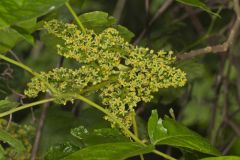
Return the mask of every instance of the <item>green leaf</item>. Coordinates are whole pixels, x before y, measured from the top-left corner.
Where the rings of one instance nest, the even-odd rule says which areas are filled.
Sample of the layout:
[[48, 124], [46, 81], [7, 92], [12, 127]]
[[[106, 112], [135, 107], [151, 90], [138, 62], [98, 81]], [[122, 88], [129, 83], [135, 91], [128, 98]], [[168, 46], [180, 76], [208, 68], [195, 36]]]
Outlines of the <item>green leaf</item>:
[[127, 41], [130, 41], [135, 35], [125, 27], [120, 25], [118, 25], [115, 27], [119, 32], [119, 33], [121, 36], [122, 37]]
[[179, 148], [198, 151], [199, 152], [212, 155], [220, 155], [220, 153], [204, 138], [198, 134], [190, 130], [184, 126], [180, 124], [174, 120], [166, 116], [164, 120], [160, 119], [162, 118], [158, 119], [158, 115], [156, 110], [153, 110], [150, 118], [148, 122], [148, 130], [150, 139], [152, 144], [157, 145], [167, 145]]
[[31, 34], [34, 30], [36, 23], [36, 18], [32, 19], [24, 21], [21, 22], [16, 24], [16, 25], [11, 26], [12, 29], [16, 29], [14, 30], [17, 31], [19, 35], [29, 43], [33, 45], [34, 43], [34, 39]]
[[137, 143], [133, 142], [123, 142], [119, 143], [109, 143], [92, 146], [85, 148], [74, 153], [64, 158], [64, 160], [123, 160], [127, 158], [151, 152], [154, 149], [153, 146], [147, 146], [145, 147]]
[[220, 17], [220, 15], [216, 13], [211, 11], [211, 10], [207, 5], [202, 2], [198, 0], [175, 0], [186, 5], [193, 6], [193, 7], [197, 7], [209, 13], [209, 14], [213, 14], [212, 15]]
[[151, 117], [149, 118], [148, 125], [148, 132], [150, 140], [152, 144], [156, 145], [159, 140], [159, 138], [164, 137], [165, 137], [166, 134], [167, 136], [167, 130], [163, 125], [163, 121], [162, 119], [158, 119], [158, 115], [156, 110], [153, 110], [152, 113]]
[[11, 146], [16, 149], [16, 151], [20, 153], [24, 151], [25, 149], [22, 143], [18, 140], [13, 137], [8, 133], [2, 130], [0, 132], [0, 140], [4, 142], [9, 144]]
[[0, 53], [2, 53], [6, 52], [15, 46], [15, 45], [19, 40], [21, 37], [19, 33], [15, 30], [11, 28], [3, 28], [5, 29], [0, 29]]
[[114, 17], [107, 15], [109, 14], [104, 12], [98, 11], [93, 11], [95, 12], [91, 12], [80, 15], [79, 18], [83, 24], [86, 28], [94, 30], [96, 33], [100, 33], [105, 29], [109, 27], [112, 27], [118, 30], [120, 34], [126, 41], [130, 41], [134, 36], [134, 34], [125, 27], [124, 27], [120, 25], [116, 25], [116, 20]]
[[19, 104], [19, 103], [12, 101], [10, 101], [10, 100], [6, 98], [5, 100], [0, 100], [0, 113], [3, 112], [4, 112], [17, 107]]
[[98, 11], [93, 11], [95, 12], [91, 12], [80, 15], [79, 18], [85, 27], [89, 29], [93, 29], [95, 32], [99, 33], [103, 31], [106, 28], [115, 24], [116, 23], [116, 19], [115, 18], [108, 15], [109, 14], [104, 12]]
[[29, 19], [31, 20], [23, 21], [21, 22], [6, 28], [0, 29], [0, 38], [1, 36], [0, 43], [0, 53], [2, 53], [6, 52], [11, 49], [16, 45], [16, 43], [22, 39], [25, 39], [28, 43], [32, 44], [34, 43], [34, 39], [31, 35], [31, 33], [35, 30], [33, 30], [36, 24], [36, 19]]
[[214, 157], [204, 158], [200, 160], [240, 160], [240, 157], [234, 156], [222, 156], [218, 157]]
[[121, 142], [127, 142], [130, 140], [127, 138], [117, 129], [115, 128], [105, 128], [95, 129], [91, 130], [86, 128], [83, 126], [79, 126], [79, 127], [72, 129], [71, 132], [72, 135], [80, 140], [87, 146], [93, 145], [106, 143]]
[[44, 158], [46, 160], [58, 160], [67, 156], [70, 154], [75, 152], [79, 150], [80, 148], [68, 142], [63, 144], [62, 144], [51, 147], [47, 154]]
[[62, 5], [67, 1], [65, 0], [18, 0], [3, 0], [1, 1], [0, 2], [0, 29], [3, 28], [4, 28], [17, 23], [23, 21], [31, 19], [36, 18], [45, 14], [51, 11], [56, 8], [60, 7]]

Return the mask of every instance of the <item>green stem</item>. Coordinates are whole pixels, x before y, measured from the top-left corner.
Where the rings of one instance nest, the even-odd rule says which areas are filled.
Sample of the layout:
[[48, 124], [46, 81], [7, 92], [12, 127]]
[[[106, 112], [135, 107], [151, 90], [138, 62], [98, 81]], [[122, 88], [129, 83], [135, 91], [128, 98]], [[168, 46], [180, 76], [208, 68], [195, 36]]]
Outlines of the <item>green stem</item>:
[[7, 57], [1, 54], [0, 55], [0, 59], [2, 59], [19, 67], [27, 71], [33, 75], [36, 76], [39, 74], [35, 72], [32, 70], [32, 69], [25, 65], [21, 63]]
[[70, 2], [66, 2], [65, 4], [68, 9], [74, 18], [81, 29], [84, 34], [86, 34], [86, 31], [83, 25], [79, 19], [76, 13], [73, 9], [69, 3]]
[[139, 136], [138, 133], [138, 128], [136, 120], [136, 114], [133, 110], [132, 114], [133, 128], [134, 134], [138, 137]]
[[80, 92], [78, 93], [80, 94], [84, 94], [92, 92], [98, 90], [103, 87], [108, 85], [109, 83], [114, 82], [118, 79], [118, 75], [113, 75], [115, 76], [110, 77], [110, 79], [106, 81], [104, 81], [98, 84], [88, 87]]
[[172, 157], [157, 150], [154, 150], [153, 153], [154, 153], [165, 158], [169, 160], [178, 160]]
[[139, 155], [141, 160], [144, 160], [144, 156], [141, 154]]
[[[139, 138], [138, 129], [136, 118], [136, 114], [134, 110], [132, 113], [133, 129], [134, 133], [137, 138], [138, 136]], [[144, 158], [142, 154], [140, 154], [140, 159], [143, 160], [144, 160]]]
[[24, 109], [32, 107], [37, 105], [42, 104], [49, 102], [54, 101], [54, 98], [49, 98], [51, 99], [46, 99], [38, 101], [24, 105], [10, 110], [6, 112], [0, 113], [0, 117], [3, 117], [11, 114]]

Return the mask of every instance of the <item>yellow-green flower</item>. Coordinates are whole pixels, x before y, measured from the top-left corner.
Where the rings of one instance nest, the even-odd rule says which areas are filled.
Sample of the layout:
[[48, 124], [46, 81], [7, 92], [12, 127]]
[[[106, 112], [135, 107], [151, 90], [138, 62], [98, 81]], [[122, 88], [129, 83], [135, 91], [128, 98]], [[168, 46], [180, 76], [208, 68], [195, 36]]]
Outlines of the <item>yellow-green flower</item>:
[[[181, 70], [171, 66], [175, 59], [172, 51], [168, 52], [161, 50], [156, 52], [147, 48], [132, 45], [127, 42], [121, 37], [116, 29], [112, 28], [106, 28], [102, 33], [97, 34], [92, 30], [86, 29], [86, 34], [81, 32], [76, 25], [63, 23], [53, 19], [52, 21], [45, 23], [45, 27], [48, 32], [63, 40], [63, 45], [57, 45], [58, 53], [66, 58], [70, 58], [81, 64], [81, 67], [74, 69], [61, 68], [46, 72], [41, 72], [39, 77], [34, 77], [28, 85], [28, 89], [24, 93], [30, 97], [36, 97], [39, 92], [45, 92], [49, 89], [43, 81], [49, 83], [57, 92], [55, 96], [59, 101], [57, 102], [65, 103], [69, 100], [73, 100], [74, 96], [61, 96], [59, 95], [70, 93], [79, 94], [83, 94], [87, 92], [89, 87], [99, 86], [96, 89], [102, 99], [102, 102], [108, 110], [127, 126], [130, 127], [131, 123], [130, 112], [134, 110], [134, 109], [139, 101], [149, 102], [153, 98], [152, 93], [158, 91], [162, 88], [175, 87], [179, 87], [184, 86], [187, 80], [186, 78], [186, 74]], [[105, 118], [111, 121], [109, 117]]]

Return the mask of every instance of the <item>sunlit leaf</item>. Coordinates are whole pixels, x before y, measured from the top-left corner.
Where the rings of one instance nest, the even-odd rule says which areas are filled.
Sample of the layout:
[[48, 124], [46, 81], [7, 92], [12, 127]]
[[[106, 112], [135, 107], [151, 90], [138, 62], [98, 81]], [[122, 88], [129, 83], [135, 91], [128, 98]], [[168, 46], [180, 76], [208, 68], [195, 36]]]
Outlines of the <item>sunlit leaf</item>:
[[1, 0], [0, 3], [0, 29], [17, 23], [23, 21], [35, 18], [43, 15], [59, 7], [65, 3], [67, 1], [65, 0], [18, 0]]
[[193, 150], [204, 153], [212, 155], [219, 155], [219, 152], [204, 138], [198, 134], [192, 131], [169, 117], [165, 117], [164, 120], [160, 118], [161, 119], [158, 119], [158, 115], [156, 110], [153, 110], [150, 118], [148, 122], [148, 130], [150, 139], [153, 145], [167, 145], [179, 148]]

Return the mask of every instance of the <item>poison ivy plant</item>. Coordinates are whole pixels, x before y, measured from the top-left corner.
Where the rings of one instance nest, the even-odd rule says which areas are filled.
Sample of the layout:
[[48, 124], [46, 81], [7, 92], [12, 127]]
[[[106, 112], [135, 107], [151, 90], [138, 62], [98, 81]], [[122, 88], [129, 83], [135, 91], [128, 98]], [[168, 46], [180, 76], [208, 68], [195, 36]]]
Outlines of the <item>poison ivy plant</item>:
[[[0, 58], [18, 66], [34, 75], [25, 91], [26, 98], [22, 102], [34, 101], [16, 108], [19, 104], [9, 99], [0, 100], [0, 118], [20, 110], [49, 102], [56, 102], [56, 104], [50, 104], [46, 118], [36, 159], [57, 160], [122, 160], [137, 156], [143, 160], [149, 157], [142, 154], [154, 153], [169, 160], [179, 159], [179, 154], [174, 153], [172, 157], [164, 153], [166, 145], [179, 149], [182, 153], [182, 159], [189, 160], [201, 159], [206, 160], [236, 159], [240, 157], [228, 156], [223, 156], [203, 137], [174, 120], [166, 116], [159, 120], [157, 110], [152, 111], [147, 128], [146, 121], [149, 115], [141, 115], [145, 109], [150, 111], [151, 107], [144, 108], [143, 105], [152, 106], [151, 102], [162, 103], [158, 111], [164, 114], [168, 107], [176, 106], [176, 111], [187, 118], [180, 119], [187, 124], [198, 128], [197, 123], [204, 124], [208, 122], [210, 114], [199, 114], [199, 112], [206, 112], [210, 106], [205, 110], [200, 106], [206, 102], [200, 97], [215, 98], [214, 92], [207, 91], [213, 83], [204, 71], [204, 58], [199, 64], [192, 61], [179, 63], [171, 50], [180, 50], [195, 38], [195, 29], [187, 21], [195, 16], [199, 18], [198, 23], [204, 21], [202, 29], [204, 31], [209, 22], [203, 16], [207, 14], [191, 15], [179, 14], [182, 9], [177, 2], [166, 7], [168, 0], [154, 0], [145, 6], [136, 0], [126, 1], [125, 7], [122, 11], [121, 18], [117, 20], [108, 14], [114, 10], [105, 8], [98, 9], [98, 6], [116, 5], [114, 1], [109, 1], [106, 5], [100, 1], [85, 1], [89, 4], [96, 4], [86, 8], [81, 8], [83, 1], [74, 0], [70, 2], [75, 5], [72, 9], [68, 2], [67, 7], [56, 12], [61, 12], [60, 16], [55, 12], [50, 16], [46, 14], [63, 5], [68, 0], [1, 0], [0, 5]], [[30, 159], [32, 146], [32, 138], [33, 129], [4, 121], [0, 129], [0, 159], [23, 160]], [[33, 45], [35, 37], [39, 42], [44, 40], [38, 37], [43, 35], [50, 39], [48, 33], [55, 37], [48, 40], [44, 45], [38, 44], [33, 48], [16, 48], [17, 52], [21, 54], [20, 60], [16, 61], [3, 54], [13, 48], [19, 42], [24, 40]], [[1, 77], [5, 66], [1, 66], [0, 87], [1, 99], [10, 95], [20, 100], [18, 92], [23, 91], [15, 88], [17, 92], [7, 85], [9, 80]], [[188, 77], [189, 85], [194, 86], [191, 95], [189, 103], [186, 97], [186, 105], [179, 107], [175, 101], [181, 96], [185, 97], [184, 88], [179, 91], [174, 88], [185, 86]], [[198, 8], [214, 15], [219, 16], [200, 0], [176, 0], [181, 3]], [[130, 28], [139, 34], [143, 26], [143, 31], [140, 37], [145, 34], [142, 47], [131, 43], [134, 34], [127, 29]], [[30, 115], [29, 111], [13, 114], [13, 120], [23, 124], [22, 118], [26, 114]], [[144, 25], [139, 28], [140, 24], [148, 23], [152, 16], [156, 18], [153, 14], [161, 17], [161, 21], [155, 21], [152, 26]], [[27, 121], [40, 117], [41, 106], [39, 110], [34, 110]], [[39, 31], [35, 32], [37, 20], [48, 20]], [[130, 14], [127, 9], [131, 4], [135, 4], [130, 13], [133, 18], [129, 21], [120, 21]], [[195, 79], [204, 77], [210, 84], [196, 83]], [[71, 18], [66, 14], [67, 8], [76, 20], [69, 22]], [[42, 49], [51, 48], [53, 52], [45, 51], [47, 56], [42, 56]], [[43, 100], [39, 100], [47, 92], [51, 97]], [[146, 23], [143, 17], [144, 6], [146, 11]], [[219, 104], [224, 104], [225, 97], [219, 100]], [[84, 11], [103, 10], [107, 12], [97, 11], [84, 13]], [[118, 24], [116, 22], [123, 22], [128, 28]], [[56, 51], [61, 60], [53, 56]], [[117, 3], [114, 12], [120, 10]], [[41, 57], [42, 61], [36, 61], [37, 56]], [[13, 71], [23, 76], [14, 67]], [[79, 104], [78, 99], [88, 104]], [[55, 68], [55, 62], [62, 66]], [[22, 62], [35, 65], [26, 66]], [[224, 32], [230, 27], [224, 27]], [[216, 121], [215, 126], [221, 125]], [[180, 107], [186, 109], [178, 111]], [[173, 111], [170, 116], [175, 117]], [[136, 22], [135, 28], [131, 25]], [[161, 11], [165, 6], [166, 11]], [[232, 80], [236, 81], [237, 75]], [[205, 132], [207, 127], [202, 127]], [[232, 131], [226, 133], [231, 135]], [[135, 116], [136, 111], [139, 115]], [[54, 16], [55, 20], [51, 20]]]
[[[81, 65], [78, 69], [73, 69], [61, 67], [48, 72], [42, 72], [37, 76], [33, 77], [30, 83], [28, 83], [28, 89], [25, 90], [25, 95], [29, 97], [36, 97], [41, 92], [48, 92], [49, 87], [53, 94], [56, 94], [56, 102], [64, 105], [68, 101], [72, 101], [76, 99], [77, 95], [91, 92], [97, 90], [102, 100], [102, 102], [107, 108], [108, 112], [116, 117], [118, 122], [129, 128], [132, 123], [132, 113], [138, 102], [149, 102], [153, 97], [152, 93], [156, 92], [160, 89], [172, 87], [182, 87], [187, 83], [186, 74], [181, 70], [171, 66], [176, 59], [173, 55], [172, 51], [166, 52], [162, 50], [155, 52], [149, 49], [133, 45], [125, 41], [117, 30], [113, 28], [108, 28], [99, 34], [97, 34], [92, 30], [86, 29], [85, 33], [77, 28], [78, 26], [71, 24], [67, 24], [57, 20], [53, 20], [46, 23], [45, 26], [49, 33], [54, 35], [62, 40], [64, 44], [57, 44], [58, 53], [66, 58], [73, 59]], [[109, 115], [104, 118], [112, 122], [112, 126], [115, 126], [116, 124]]]
[[208, 141], [198, 134], [190, 130], [184, 126], [180, 124], [174, 120], [166, 116], [165, 117], [164, 119], [158, 118], [158, 114], [156, 110], [153, 110], [150, 118], [148, 122], [148, 131], [150, 139], [152, 144], [157, 145], [167, 145], [183, 149], [186, 149], [193, 150], [207, 154], [213, 155], [217, 156], [220, 155], [219, 151], [214, 148]]

